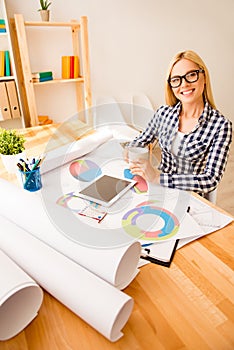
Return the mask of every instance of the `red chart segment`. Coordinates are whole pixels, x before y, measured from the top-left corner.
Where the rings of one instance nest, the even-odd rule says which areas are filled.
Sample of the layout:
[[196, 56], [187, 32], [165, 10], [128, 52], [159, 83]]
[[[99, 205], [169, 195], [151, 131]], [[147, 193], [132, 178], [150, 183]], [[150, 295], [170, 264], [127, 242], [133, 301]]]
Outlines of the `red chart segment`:
[[94, 180], [96, 177], [100, 176], [102, 172], [99, 166], [94, 162], [90, 160], [82, 159], [77, 159], [70, 164], [69, 170], [72, 176], [78, 180], [80, 181], [87, 182]]

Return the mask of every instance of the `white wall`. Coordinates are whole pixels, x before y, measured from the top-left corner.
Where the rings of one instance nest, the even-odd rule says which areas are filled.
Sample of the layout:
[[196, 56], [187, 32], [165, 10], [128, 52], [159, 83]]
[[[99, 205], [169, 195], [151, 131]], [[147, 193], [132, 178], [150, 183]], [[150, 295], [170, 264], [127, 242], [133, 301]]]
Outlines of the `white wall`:
[[[87, 15], [89, 20], [89, 37], [91, 61], [91, 79], [93, 96], [112, 96], [122, 102], [130, 102], [130, 98], [134, 93], [141, 92], [147, 95], [155, 107], [164, 103], [164, 78], [168, 64], [172, 56], [180, 50], [191, 49], [199, 53], [209, 68], [216, 105], [226, 117], [234, 121], [233, 93], [234, 61], [234, 26], [233, 22], [234, 4], [233, 0], [216, 1], [212, 0], [97, 0], [52, 0], [51, 21], [66, 21], [74, 18], [78, 19], [82, 15]], [[44, 33], [30, 32], [29, 37], [31, 49], [32, 70], [54, 69], [55, 74], [60, 74], [60, 56], [70, 54], [71, 43], [67, 36], [59, 30], [49, 36]], [[75, 113], [73, 87], [67, 86], [68, 93], [64, 99], [62, 89], [58, 87], [52, 91], [47, 88], [38, 87], [38, 108], [39, 114], [48, 114], [55, 120], [60, 121]], [[39, 0], [7, 0], [8, 13], [11, 17], [15, 13], [22, 13], [26, 20], [39, 20]], [[49, 93], [51, 97], [49, 103], [47, 98]], [[45, 50], [42, 59], [41, 50]], [[40, 39], [43, 34], [43, 43]]]

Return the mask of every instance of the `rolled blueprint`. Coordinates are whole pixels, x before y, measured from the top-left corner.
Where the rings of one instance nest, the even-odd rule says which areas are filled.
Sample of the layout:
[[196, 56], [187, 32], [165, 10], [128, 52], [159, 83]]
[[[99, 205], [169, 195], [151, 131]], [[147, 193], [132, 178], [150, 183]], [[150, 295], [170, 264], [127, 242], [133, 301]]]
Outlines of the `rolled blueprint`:
[[118, 248], [108, 249], [99, 249], [83, 246], [66, 237], [53, 224], [47, 214], [39, 195], [35, 193], [31, 193], [3, 179], [0, 179], [0, 191], [1, 195], [0, 210], [0, 214], [14, 222], [19, 226], [26, 230], [34, 236], [87, 269], [108, 282], [121, 289], [125, 288], [132, 280], [138, 272], [137, 267], [141, 252], [141, 247], [140, 243], [135, 241], [130, 244], [122, 246]]
[[[19, 333], [36, 317], [41, 305], [43, 298], [43, 294], [42, 290], [35, 281], [31, 278], [18, 266], [2, 251], [0, 249], [0, 324], [0, 340], [7, 340]], [[8, 234], [4, 228], [4, 224], [1, 223], [1, 234]], [[11, 244], [17, 246], [16, 242], [12, 241]]]
[[71, 260], [42, 242], [4, 217], [0, 216], [0, 225], [2, 228], [0, 234], [0, 248], [23, 269], [43, 288], [108, 339], [112, 341], [118, 340], [122, 335], [121, 330], [127, 321], [131, 313], [133, 306], [133, 299], [127, 295]]
[[[82, 139], [80, 139], [69, 144], [57, 148], [51, 151], [48, 151], [45, 156], [45, 159], [42, 164], [41, 169], [41, 173], [43, 174], [51, 170], [61, 166], [71, 161], [72, 160], [90, 152], [103, 143], [112, 138], [113, 134], [110, 130], [103, 128], [99, 128], [101, 129], [95, 131], [95, 133], [89, 135]], [[49, 142], [48, 147], [49, 149]]]

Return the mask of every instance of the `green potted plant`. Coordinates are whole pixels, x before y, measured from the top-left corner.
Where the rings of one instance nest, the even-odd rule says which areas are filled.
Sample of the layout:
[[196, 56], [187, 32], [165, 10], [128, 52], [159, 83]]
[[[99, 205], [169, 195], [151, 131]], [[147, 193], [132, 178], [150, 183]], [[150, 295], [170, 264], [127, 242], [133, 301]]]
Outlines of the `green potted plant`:
[[38, 10], [40, 13], [42, 21], [49, 21], [50, 12], [49, 8], [51, 4], [52, 3], [47, 0], [40, 0], [40, 5], [42, 7]]
[[24, 145], [25, 141], [26, 141], [24, 137], [15, 130], [9, 129], [0, 128], [0, 152], [3, 164], [8, 172], [16, 172], [17, 168], [16, 165], [19, 159], [24, 157], [25, 146]]

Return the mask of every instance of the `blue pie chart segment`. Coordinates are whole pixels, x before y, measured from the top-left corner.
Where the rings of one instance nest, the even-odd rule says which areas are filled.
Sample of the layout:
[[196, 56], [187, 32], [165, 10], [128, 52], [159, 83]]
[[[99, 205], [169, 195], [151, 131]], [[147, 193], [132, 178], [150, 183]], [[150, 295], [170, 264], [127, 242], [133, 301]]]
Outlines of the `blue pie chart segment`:
[[94, 179], [102, 174], [102, 172], [99, 166], [94, 162], [90, 160], [82, 159], [77, 159], [70, 164], [69, 169], [70, 172], [73, 177], [80, 181], [87, 182], [94, 180]]

